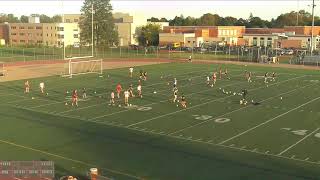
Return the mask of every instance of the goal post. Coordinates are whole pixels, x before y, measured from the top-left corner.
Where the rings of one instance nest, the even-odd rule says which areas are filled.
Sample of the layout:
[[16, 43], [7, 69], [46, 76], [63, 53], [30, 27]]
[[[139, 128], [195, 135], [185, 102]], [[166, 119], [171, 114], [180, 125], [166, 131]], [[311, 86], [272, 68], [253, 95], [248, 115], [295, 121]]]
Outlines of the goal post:
[[103, 73], [103, 60], [101, 59], [76, 59], [70, 58], [72, 59], [67, 59], [64, 76], [69, 77], [71, 77], [75, 75], [88, 74], [92, 73], [101, 74]]

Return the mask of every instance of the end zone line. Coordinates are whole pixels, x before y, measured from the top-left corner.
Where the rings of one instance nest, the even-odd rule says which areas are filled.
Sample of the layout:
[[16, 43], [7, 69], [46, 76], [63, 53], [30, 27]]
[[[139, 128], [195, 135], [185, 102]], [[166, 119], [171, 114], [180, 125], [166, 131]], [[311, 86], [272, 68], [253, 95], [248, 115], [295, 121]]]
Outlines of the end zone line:
[[277, 155], [282, 155], [283, 154], [300, 143], [309, 137], [320, 129], [320, 128], [318, 128], [316, 129], [310, 133], [309, 134], [298, 141], [284, 150]]
[[269, 123], [289, 113], [298, 109], [315, 101], [319, 99], [320, 99], [320, 95], [319, 97], [313, 99], [292, 109], [279, 115], [264, 122], [251, 128], [236, 135], [217, 144], [223, 144], [231, 140], [243, 135], [244, 134], [245, 134], [259, 127]]
[[[169, 113], [158, 116], [142, 121], [128, 125], [127, 127], [131, 127], [139, 124], [147, 122], [160, 118], [174, 114], [191, 109], [208, 104], [214, 102], [218, 100], [225, 99], [230, 97], [234, 95], [229, 95], [231, 96], [227, 96], [223, 98], [215, 99], [207, 101], [208, 102], [198, 104], [187, 108], [176, 111]], [[306, 77], [304, 76], [300, 76], [298, 77], [297, 77], [289, 79], [275, 83], [269, 85], [272, 86], [273, 86], [277, 84], [282, 83], [299, 78]], [[251, 91], [261, 89], [266, 87], [264, 86], [261, 87], [250, 89]]]
[[[9, 145], [14, 146], [20, 148], [25, 149], [36, 152], [50, 156], [51, 156], [62, 159], [70, 161], [76, 163], [84, 165], [90, 167], [99, 167], [99, 166], [89, 163], [84, 162], [79, 160], [72, 159], [67, 157], [55, 154], [45, 151], [44, 151], [30, 147], [29, 147], [22, 145], [7, 141], [3, 140], [0, 139], [0, 142]], [[126, 173], [116, 170], [105, 168], [100, 167], [100, 168], [116, 174], [122, 175], [136, 179], [144, 179], [140, 177], [139, 177]]]
[[[247, 106], [245, 106], [234, 110], [218, 116], [213, 117], [210, 119], [205, 121], [201, 121], [201, 122], [184, 128], [176, 131], [172, 132], [169, 134], [167, 135], [172, 135], [183, 131], [197, 126], [214, 120], [233, 113], [244, 109], [252, 106], [249, 105]], [[311, 84], [295, 89], [293, 89], [293, 90], [278, 94], [274, 96], [268, 98], [261, 101], [259, 102], [264, 102], [279, 96], [283, 95], [288, 94], [297, 90], [300, 89], [310, 86], [314, 85], [315, 84]]]

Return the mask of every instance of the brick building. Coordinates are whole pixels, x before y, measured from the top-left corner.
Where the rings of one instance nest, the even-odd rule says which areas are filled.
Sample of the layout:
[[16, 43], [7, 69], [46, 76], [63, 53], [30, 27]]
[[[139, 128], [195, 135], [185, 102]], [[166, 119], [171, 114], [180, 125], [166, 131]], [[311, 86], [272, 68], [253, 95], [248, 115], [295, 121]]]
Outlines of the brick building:
[[0, 24], [0, 46], [3, 45], [5, 45], [9, 43], [9, 25], [6, 23], [2, 23], [4, 24]]

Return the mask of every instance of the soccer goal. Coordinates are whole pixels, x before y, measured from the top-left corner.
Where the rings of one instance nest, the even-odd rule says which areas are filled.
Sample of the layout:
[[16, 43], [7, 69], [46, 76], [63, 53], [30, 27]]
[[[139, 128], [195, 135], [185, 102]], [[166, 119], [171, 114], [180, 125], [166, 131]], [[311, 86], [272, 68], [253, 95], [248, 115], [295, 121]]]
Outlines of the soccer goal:
[[103, 60], [101, 59], [81, 59], [69, 58], [66, 63], [65, 66], [65, 72], [63, 76], [66, 77], [71, 77], [75, 75], [88, 74], [93, 73], [102, 74], [103, 72]]

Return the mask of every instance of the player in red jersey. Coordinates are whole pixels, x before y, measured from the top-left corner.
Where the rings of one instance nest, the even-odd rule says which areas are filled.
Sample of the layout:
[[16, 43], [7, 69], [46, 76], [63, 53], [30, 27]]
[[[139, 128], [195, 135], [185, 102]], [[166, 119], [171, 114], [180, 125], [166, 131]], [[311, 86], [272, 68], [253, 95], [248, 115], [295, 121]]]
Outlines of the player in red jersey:
[[78, 105], [78, 95], [77, 90], [74, 90], [72, 94], [72, 106], [76, 105], [77, 107]]
[[212, 82], [211, 87], [213, 87], [215, 85], [217, 77], [216, 74], [216, 72], [214, 72], [212, 76]]
[[122, 87], [120, 83], [118, 83], [117, 87], [116, 85], [117, 97], [120, 98], [120, 94], [122, 90]]

